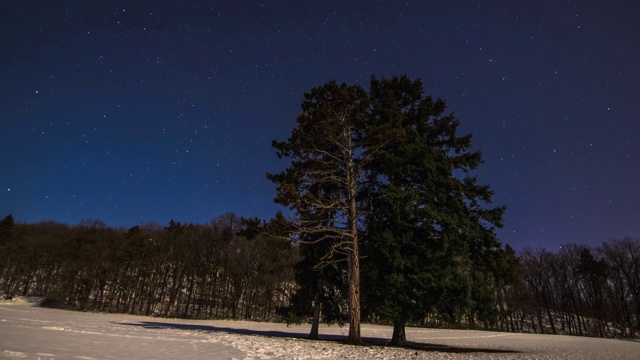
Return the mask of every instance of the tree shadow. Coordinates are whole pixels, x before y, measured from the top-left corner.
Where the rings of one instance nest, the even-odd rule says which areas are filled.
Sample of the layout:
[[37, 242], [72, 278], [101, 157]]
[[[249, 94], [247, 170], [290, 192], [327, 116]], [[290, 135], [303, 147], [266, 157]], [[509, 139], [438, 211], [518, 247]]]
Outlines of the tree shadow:
[[[118, 325], [135, 326], [150, 329], [167, 329], [231, 334], [257, 336], [285, 338], [302, 339], [310, 341], [321, 341], [342, 343], [346, 343], [346, 336], [342, 335], [324, 334], [320, 334], [318, 340], [310, 340], [303, 334], [292, 332], [273, 330], [255, 330], [215, 326], [209, 325], [200, 325], [173, 323], [146, 321], [142, 321], [137, 323], [131, 323], [111, 322]], [[438, 344], [423, 343], [408, 341], [405, 345], [399, 346], [392, 346], [388, 344], [389, 339], [374, 337], [362, 337], [363, 345], [369, 346], [386, 347], [392, 347], [429, 352], [462, 353], [521, 353], [518, 351], [501, 349], [483, 348], [460, 347]]]

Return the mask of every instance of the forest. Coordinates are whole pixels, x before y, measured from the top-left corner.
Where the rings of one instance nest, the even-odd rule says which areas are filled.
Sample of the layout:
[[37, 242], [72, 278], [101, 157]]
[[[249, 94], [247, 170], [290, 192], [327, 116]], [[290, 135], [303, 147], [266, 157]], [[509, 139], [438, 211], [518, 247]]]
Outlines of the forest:
[[244, 319], [261, 320], [273, 319], [276, 308], [286, 305], [293, 286], [293, 266], [297, 255], [291, 244], [260, 235], [260, 228], [265, 225], [254, 219], [241, 219], [229, 212], [204, 225], [182, 224], [172, 221], [165, 227], [152, 223], [127, 229], [112, 228], [97, 220], [84, 221], [75, 226], [51, 222], [32, 224], [14, 224], [11, 215], [2, 221], [2, 237], [0, 242], [2, 290], [6, 297], [21, 295], [46, 297], [49, 306], [93, 311], [126, 313], [167, 317]]
[[[10, 214], [0, 224], [0, 280], [5, 299], [22, 295], [44, 297], [46, 306], [87, 311], [112, 312], [167, 317], [203, 319], [243, 319], [259, 321], [287, 321], [285, 309], [292, 305], [292, 296], [300, 285], [295, 282], [296, 264], [300, 263], [303, 247], [268, 236], [259, 230], [267, 225], [255, 219], [245, 219], [229, 212], [203, 225], [172, 223], [165, 227], [152, 223], [127, 229], [109, 227], [97, 220], [85, 221], [75, 226], [51, 222], [32, 224], [14, 224]], [[435, 311], [424, 314], [423, 320], [410, 324], [417, 326], [467, 328], [604, 337], [637, 337], [640, 296], [640, 240], [625, 238], [606, 241], [597, 249], [578, 244], [566, 244], [557, 252], [540, 249], [526, 249], [518, 253], [507, 246], [502, 257], [504, 280], [488, 279], [482, 305], [472, 303], [450, 317]], [[325, 286], [319, 289], [323, 296], [333, 296], [338, 300], [335, 310], [345, 318], [345, 275], [334, 271], [336, 288]], [[374, 310], [365, 321], [377, 323]], [[340, 322], [340, 315], [334, 314], [326, 320]], [[310, 309], [302, 321], [310, 321], [313, 314]], [[310, 301], [305, 308], [313, 309]]]
[[184, 224], [171, 220], [167, 226], [149, 223], [127, 229], [110, 227], [98, 220], [88, 220], [74, 226], [52, 222], [20, 224], [8, 214], [0, 225], [0, 288], [8, 298], [19, 295], [44, 297], [44, 305], [82, 310], [203, 319], [219, 318], [312, 323], [309, 338], [317, 338], [319, 322], [349, 324], [349, 344], [361, 344], [360, 321], [393, 325], [392, 345], [406, 344], [405, 326], [451, 327], [606, 337], [637, 337], [640, 331], [640, 241], [630, 238], [608, 240], [595, 249], [581, 244], [565, 244], [556, 252], [534, 247], [518, 252], [498, 240], [495, 228], [502, 228], [505, 206], [492, 206], [493, 191], [473, 174], [483, 162], [481, 151], [472, 149], [472, 134], [458, 134], [460, 122], [441, 99], [425, 96], [422, 81], [402, 76], [389, 79], [371, 78], [369, 91], [359, 85], [337, 84], [334, 80], [305, 93], [296, 126], [287, 140], [271, 142], [279, 158], [291, 161], [282, 172], [266, 174], [276, 187], [275, 202], [287, 208], [287, 216], [279, 212], [269, 221], [226, 213], [206, 224]]

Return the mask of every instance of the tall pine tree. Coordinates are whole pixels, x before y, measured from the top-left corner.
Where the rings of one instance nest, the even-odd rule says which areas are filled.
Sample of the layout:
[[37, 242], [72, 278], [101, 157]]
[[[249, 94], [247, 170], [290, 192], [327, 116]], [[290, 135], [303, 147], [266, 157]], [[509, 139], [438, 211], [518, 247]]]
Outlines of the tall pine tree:
[[328, 263], [346, 258], [349, 295], [349, 329], [348, 342], [352, 344], [361, 343], [360, 324], [360, 276], [357, 196], [362, 179], [361, 156], [363, 151], [362, 142], [362, 126], [368, 107], [366, 92], [359, 86], [340, 85], [332, 81], [307, 93], [302, 104], [302, 112], [297, 118], [297, 126], [287, 141], [273, 141], [278, 157], [291, 159], [291, 165], [280, 174], [269, 174], [268, 178], [276, 184], [277, 193], [276, 202], [289, 207], [297, 215], [293, 223], [300, 242], [314, 242], [329, 241], [331, 246], [323, 261]]
[[489, 186], [479, 185], [471, 173], [482, 161], [481, 152], [471, 150], [471, 135], [457, 136], [459, 121], [452, 115], [444, 115], [446, 108], [444, 101], [424, 96], [422, 82], [402, 76], [388, 80], [372, 78], [370, 92], [371, 110], [368, 120], [370, 129], [386, 128], [386, 140], [379, 139], [380, 135], [368, 133], [369, 143], [378, 146], [366, 168], [368, 179], [364, 196], [367, 210], [365, 223], [367, 231], [363, 239], [365, 307], [370, 315], [393, 323], [394, 329], [391, 343], [400, 345], [406, 342], [405, 327], [407, 323], [421, 320], [426, 313], [436, 310], [441, 314], [454, 317], [470, 306], [473, 281], [471, 274], [480, 263], [475, 260], [501, 248], [492, 229], [501, 225], [504, 207], [485, 208], [493, 196]]

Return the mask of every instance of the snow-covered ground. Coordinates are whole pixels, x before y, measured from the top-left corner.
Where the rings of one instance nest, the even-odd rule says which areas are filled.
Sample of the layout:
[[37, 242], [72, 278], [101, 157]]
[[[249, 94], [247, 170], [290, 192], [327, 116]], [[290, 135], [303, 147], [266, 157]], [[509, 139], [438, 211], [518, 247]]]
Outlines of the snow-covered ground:
[[[519, 334], [477, 331], [407, 328], [407, 339], [424, 349], [402, 349], [377, 346], [349, 346], [333, 340], [345, 339], [347, 328], [321, 326], [321, 333], [326, 341], [310, 341], [304, 339], [309, 329], [309, 325], [288, 327], [282, 324], [241, 321], [194, 321], [179, 319], [163, 319], [136, 316], [74, 312], [36, 307], [26, 299], [16, 299], [12, 301], [0, 301], [0, 359], [22, 358], [34, 359], [422, 359], [640, 359], [640, 342], [621, 340], [545, 335]], [[362, 337], [374, 344], [390, 339], [392, 328], [384, 326], [362, 325]]]

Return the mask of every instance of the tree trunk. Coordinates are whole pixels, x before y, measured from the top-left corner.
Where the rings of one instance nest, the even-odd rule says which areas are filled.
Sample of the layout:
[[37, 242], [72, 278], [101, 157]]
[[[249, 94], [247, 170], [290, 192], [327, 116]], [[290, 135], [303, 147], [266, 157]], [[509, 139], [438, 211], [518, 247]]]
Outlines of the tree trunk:
[[361, 344], [360, 321], [360, 274], [359, 257], [356, 200], [356, 173], [353, 158], [354, 158], [351, 128], [347, 128], [346, 138], [347, 140], [347, 167], [348, 203], [348, 231], [351, 238], [351, 243], [349, 247], [348, 258], [349, 303], [349, 318], [350, 324], [348, 340], [348, 344]]
[[357, 242], [354, 242], [353, 247], [353, 251], [350, 252], [349, 257], [348, 271], [349, 287], [349, 321], [350, 323], [348, 339], [348, 344], [361, 344], [360, 321], [360, 293], [359, 260], [357, 254]]
[[548, 305], [547, 297], [543, 295], [544, 303], [547, 315], [551, 329], [553, 334], [557, 334], [555, 326], [553, 317], [551, 313], [550, 305]]
[[27, 276], [23, 284], [22, 296], [27, 296], [29, 292], [30, 283], [31, 281], [30, 276]]
[[308, 335], [308, 339], [315, 340], [317, 340], [319, 335], [319, 319], [321, 307], [320, 305], [319, 296], [316, 296], [316, 299], [314, 305], [312, 324], [310, 334]]
[[407, 341], [406, 338], [405, 323], [403, 322], [394, 322], [393, 334], [391, 340], [389, 344], [393, 346], [402, 346], [406, 345]]
[[322, 278], [320, 276], [317, 282], [317, 287], [316, 292], [314, 298], [314, 304], [312, 324], [311, 330], [308, 339], [314, 340], [318, 340], [319, 330], [319, 323], [321, 308], [321, 303], [320, 299], [323, 288]]

